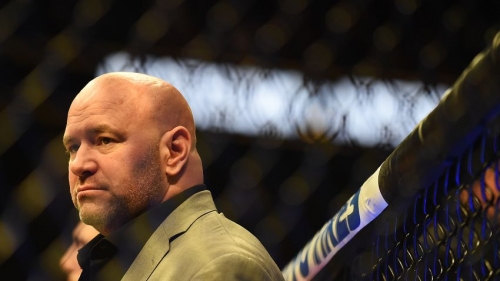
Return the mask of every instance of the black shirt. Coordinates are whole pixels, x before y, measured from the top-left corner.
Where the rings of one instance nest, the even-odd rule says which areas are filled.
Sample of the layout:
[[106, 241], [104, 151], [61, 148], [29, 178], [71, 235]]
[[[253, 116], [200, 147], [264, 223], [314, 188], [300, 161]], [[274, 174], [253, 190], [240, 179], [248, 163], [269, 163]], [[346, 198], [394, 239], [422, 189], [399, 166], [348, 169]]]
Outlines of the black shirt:
[[114, 232], [106, 237], [100, 234], [80, 249], [77, 257], [80, 266], [83, 270], [79, 279], [80, 281], [95, 280], [120, 280], [124, 275], [149, 238], [159, 226], [170, 214], [174, 210], [190, 197], [195, 194], [206, 189], [205, 185], [197, 185], [182, 192], [137, 217]]

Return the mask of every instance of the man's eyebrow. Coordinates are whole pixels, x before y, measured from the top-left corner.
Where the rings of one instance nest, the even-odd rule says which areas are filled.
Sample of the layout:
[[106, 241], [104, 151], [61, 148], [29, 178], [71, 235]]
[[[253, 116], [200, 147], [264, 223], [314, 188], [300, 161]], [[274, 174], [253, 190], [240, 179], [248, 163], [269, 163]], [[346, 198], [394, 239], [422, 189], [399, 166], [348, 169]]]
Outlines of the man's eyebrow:
[[[118, 137], [124, 137], [124, 134], [122, 133], [118, 130], [106, 124], [100, 124], [90, 129], [90, 132], [93, 134], [106, 133], [104, 132], [110, 133]], [[63, 136], [62, 144], [66, 146], [70, 143], [74, 141], [74, 138], [69, 136]]]
[[121, 135], [121, 133], [117, 130], [106, 124], [100, 124], [91, 129], [91, 132], [96, 134], [99, 133], [107, 132], [118, 135]]
[[90, 130], [93, 134], [108, 133], [112, 134], [115, 137], [119, 139], [117, 140], [124, 140], [125, 138], [125, 134], [121, 131], [113, 127], [106, 124], [100, 124], [94, 127]]
[[63, 138], [62, 142], [64, 146], [66, 146], [73, 141], [73, 138], [71, 138], [73, 137], [63, 136]]

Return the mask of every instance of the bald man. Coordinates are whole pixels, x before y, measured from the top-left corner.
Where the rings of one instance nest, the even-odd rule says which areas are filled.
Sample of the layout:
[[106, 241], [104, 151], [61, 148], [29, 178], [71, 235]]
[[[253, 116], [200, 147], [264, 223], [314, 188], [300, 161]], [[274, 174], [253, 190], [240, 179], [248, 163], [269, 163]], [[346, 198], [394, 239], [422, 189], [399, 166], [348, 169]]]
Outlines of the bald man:
[[98, 77], [88, 83], [74, 99], [69, 109], [63, 142], [69, 156], [69, 182], [71, 197], [82, 221], [98, 230], [100, 234], [78, 252], [78, 261], [83, 270], [80, 280], [284, 280], [281, 272], [264, 247], [252, 234], [217, 211], [212, 196], [203, 183], [203, 171], [201, 159], [196, 149], [195, 125], [190, 108], [180, 92], [167, 82], [147, 75], [135, 73], [109, 73]]

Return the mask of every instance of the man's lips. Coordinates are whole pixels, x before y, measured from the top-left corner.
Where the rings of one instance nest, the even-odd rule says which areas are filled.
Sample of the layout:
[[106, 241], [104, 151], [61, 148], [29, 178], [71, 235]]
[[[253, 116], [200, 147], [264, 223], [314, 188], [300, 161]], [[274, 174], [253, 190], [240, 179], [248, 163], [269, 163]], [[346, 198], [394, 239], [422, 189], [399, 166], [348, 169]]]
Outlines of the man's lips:
[[77, 194], [81, 192], [95, 190], [101, 190], [103, 189], [95, 186], [87, 185], [83, 185], [85, 186], [81, 186], [77, 188]]
[[92, 195], [93, 193], [102, 191], [105, 189], [96, 186], [90, 185], [85, 185], [77, 188], [76, 192], [76, 196], [77, 198], [81, 198], [83, 196]]

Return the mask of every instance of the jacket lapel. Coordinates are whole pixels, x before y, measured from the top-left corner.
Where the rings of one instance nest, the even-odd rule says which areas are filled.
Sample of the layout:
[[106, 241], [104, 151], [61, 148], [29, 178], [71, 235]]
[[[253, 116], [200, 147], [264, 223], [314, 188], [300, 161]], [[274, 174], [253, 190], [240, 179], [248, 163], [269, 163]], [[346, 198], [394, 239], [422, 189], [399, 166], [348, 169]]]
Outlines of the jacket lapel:
[[168, 253], [170, 249], [170, 242], [180, 235], [187, 231], [192, 224], [200, 217], [209, 212], [217, 211], [210, 192], [206, 190], [197, 193], [193, 195], [184, 202], [169, 215], [161, 224], [148, 240], [143, 248], [123, 277], [122, 281], [146, 281], [160, 262]]

